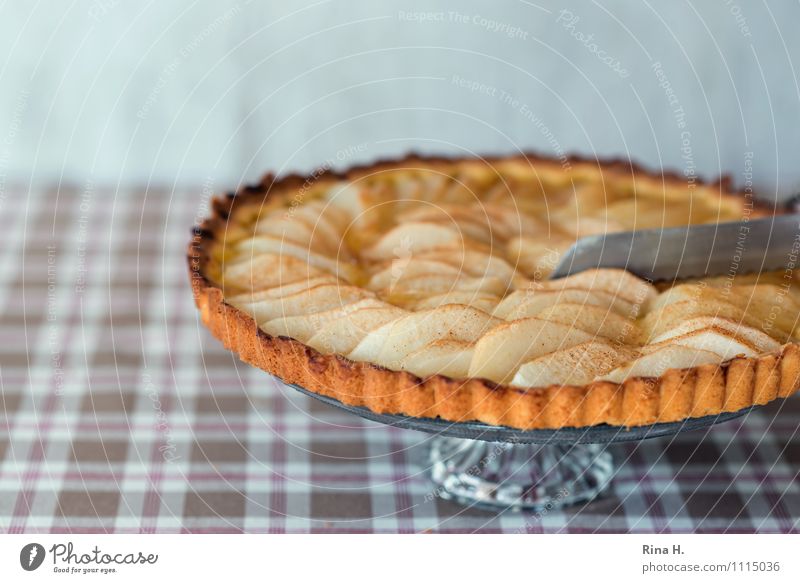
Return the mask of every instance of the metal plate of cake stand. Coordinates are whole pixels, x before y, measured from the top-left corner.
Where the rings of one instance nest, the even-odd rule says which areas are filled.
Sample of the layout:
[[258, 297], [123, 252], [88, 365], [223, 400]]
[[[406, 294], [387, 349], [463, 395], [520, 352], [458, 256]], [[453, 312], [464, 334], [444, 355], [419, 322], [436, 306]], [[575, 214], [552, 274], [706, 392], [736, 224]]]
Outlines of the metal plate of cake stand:
[[288, 385], [308, 396], [340, 409], [378, 423], [432, 434], [429, 459], [434, 495], [467, 505], [496, 510], [516, 510], [540, 512], [589, 501], [607, 489], [616, 470], [608, 445], [666, 436], [709, 427], [742, 416], [753, 408], [676, 422], [628, 428], [604, 425], [553, 430], [523, 430], [474, 422], [452, 422], [439, 419], [376, 413], [364, 407], [347, 405], [333, 398], [315, 393], [297, 385]]

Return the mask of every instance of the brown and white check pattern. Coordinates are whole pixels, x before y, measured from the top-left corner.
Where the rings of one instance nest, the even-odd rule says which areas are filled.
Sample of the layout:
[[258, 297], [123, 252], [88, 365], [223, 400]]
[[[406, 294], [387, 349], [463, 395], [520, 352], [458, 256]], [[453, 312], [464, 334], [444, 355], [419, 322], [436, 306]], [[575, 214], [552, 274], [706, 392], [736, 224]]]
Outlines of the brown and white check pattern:
[[348, 415], [306, 397], [238, 361], [209, 336], [198, 320], [187, 281], [184, 252], [192, 223], [205, 212], [199, 190], [175, 192], [154, 189], [124, 192], [91, 188], [5, 192], [0, 199], [0, 303], [2, 311], [0, 373], [0, 531], [7, 532], [506, 532], [787, 532], [800, 530], [800, 398], [775, 404], [710, 430], [613, 447], [620, 467], [611, 494], [584, 507], [534, 516], [508, 513], [497, 516], [474, 508], [464, 508], [434, 496], [427, 476], [426, 435], [377, 425]]

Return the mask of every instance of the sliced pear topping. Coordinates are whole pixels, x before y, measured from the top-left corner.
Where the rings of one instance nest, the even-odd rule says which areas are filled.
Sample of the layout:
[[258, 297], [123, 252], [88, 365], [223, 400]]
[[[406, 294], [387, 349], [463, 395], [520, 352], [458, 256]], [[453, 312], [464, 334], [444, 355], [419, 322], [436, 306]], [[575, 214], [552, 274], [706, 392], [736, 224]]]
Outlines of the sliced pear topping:
[[227, 298], [228, 302], [233, 305], [237, 304], [254, 303], [260, 301], [280, 298], [324, 284], [334, 284], [347, 285], [331, 275], [324, 275], [300, 280], [295, 282], [268, 288], [248, 293], [238, 294]]
[[658, 344], [651, 344], [646, 348], [651, 349], [655, 346], [666, 345], [679, 345], [701, 350], [711, 351], [719, 355], [722, 361], [741, 356], [753, 357], [758, 355], [761, 351], [745, 339], [721, 328], [712, 326], [670, 338]]
[[349, 226], [352, 219], [351, 215], [344, 209], [328, 201], [318, 198], [310, 200], [304, 205], [298, 205], [315, 211], [315, 216], [330, 223], [337, 233], [343, 233]]
[[372, 292], [353, 286], [333, 284], [322, 284], [311, 288], [282, 297], [271, 299], [264, 299], [252, 302], [248, 301], [230, 301], [231, 304], [253, 317], [259, 325], [275, 318], [320, 312], [332, 309], [336, 309], [366, 298], [375, 298]]
[[783, 305], [794, 317], [800, 309], [800, 305], [791, 294], [786, 293], [782, 287], [772, 284], [744, 285], [735, 285], [728, 287], [721, 285], [714, 286], [706, 285], [705, 280], [698, 283], [681, 284], [663, 292], [654, 303], [651, 310], [656, 310], [671, 304], [684, 301], [694, 301], [700, 304], [706, 304], [712, 307], [724, 302], [736, 306], [761, 320], [776, 312], [775, 308]]
[[304, 341], [308, 340], [330, 321], [349, 317], [352, 312], [368, 308], [387, 308], [389, 305], [376, 299], [366, 298], [344, 306], [320, 312], [279, 317], [268, 321], [260, 326], [264, 331], [274, 336], [285, 336]]
[[592, 340], [594, 336], [576, 328], [535, 318], [527, 318], [498, 325], [477, 341], [469, 372], [469, 376], [484, 378], [500, 383], [510, 381], [520, 365], [537, 357]]
[[285, 217], [274, 214], [259, 219], [254, 228], [254, 232], [258, 234], [268, 235], [299, 244], [309, 244], [312, 238], [313, 228], [304, 221], [296, 220], [289, 220]]
[[[287, 197], [270, 198], [262, 205], [250, 203], [231, 212], [225, 240], [211, 249], [209, 278], [222, 285], [226, 301], [251, 315], [268, 334], [294, 338], [324, 352], [422, 376], [478, 377], [522, 387], [588, 383], [599, 378], [617, 380], [639, 375], [658, 376], [666, 370], [774, 352], [798, 329], [800, 293], [785, 286], [783, 275], [740, 276], [734, 282], [719, 277], [678, 284], [660, 294], [655, 286], [621, 269], [594, 269], [552, 282], [544, 279], [576, 236], [625, 228], [663, 225], [663, 221], [714, 220], [719, 209], [703, 197], [686, 209], [685, 194], [664, 196], [661, 183], [621, 180], [619, 171], [607, 186], [597, 168], [581, 165], [566, 178], [558, 167], [527, 160], [499, 162], [497, 167], [483, 163], [412, 160], [407, 168], [382, 168], [377, 172], [355, 172], [346, 180], [322, 176]], [[637, 185], [651, 194], [639, 197]]]
[[470, 307], [457, 305], [448, 305], [440, 308], [412, 313], [370, 332], [348, 356], [353, 360], [374, 362], [395, 370], [404, 357], [432, 341], [439, 340], [451, 340], [473, 342], [500, 322], [484, 312]]
[[544, 279], [558, 264], [562, 255], [573, 243], [574, 239], [557, 234], [553, 234], [551, 238], [545, 239], [541, 237], [519, 237], [509, 240], [506, 249], [509, 259], [520, 271], [537, 280]]
[[329, 256], [348, 255], [348, 251], [341, 243], [341, 235], [335, 231], [327, 224], [320, 222], [313, 223], [313, 219], [304, 217], [300, 214], [296, 216], [270, 216], [260, 219], [255, 228], [255, 233], [273, 237], [307, 247], [312, 250]]
[[461, 205], [448, 204], [435, 206], [428, 204], [422, 206], [416, 206], [400, 213], [399, 219], [403, 222], [408, 221], [434, 223], [450, 227], [462, 233], [464, 237], [469, 237], [488, 244], [492, 243], [493, 233], [491, 227], [486, 217], [481, 215], [480, 210]]
[[702, 330], [714, 329], [731, 337], [740, 337], [759, 352], [763, 353], [777, 351], [781, 344], [765, 333], [756, 329], [722, 317], [699, 317], [686, 320], [651, 340], [653, 344], [664, 342], [671, 339]]
[[599, 376], [607, 373], [635, 356], [636, 350], [622, 345], [613, 345], [605, 342], [592, 340], [539, 357], [522, 365], [512, 379], [511, 385], [523, 387], [544, 387], [552, 385], [581, 385], [589, 383]]
[[375, 245], [363, 252], [362, 257], [371, 260], [377, 260], [392, 259], [396, 257], [408, 256], [450, 244], [464, 245], [468, 242], [459, 231], [451, 227], [436, 223], [420, 222], [411, 222], [399, 225], [381, 237]]
[[450, 304], [458, 304], [470, 306], [488, 313], [492, 313], [500, 301], [498, 296], [495, 295], [483, 294], [471, 291], [452, 291], [446, 293], [438, 294], [427, 297], [417, 302], [413, 306], [415, 310], [431, 309]]
[[654, 338], [674, 328], [687, 320], [699, 317], [707, 317], [724, 318], [767, 333], [781, 343], [788, 341], [793, 332], [794, 323], [797, 318], [797, 313], [791, 316], [772, 309], [766, 309], [766, 315], [754, 309], [745, 310], [729, 302], [720, 300], [718, 296], [714, 298], [706, 297], [700, 301], [693, 299], [672, 302], [655, 311], [649, 312], [640, 322], [640, 326], [644, 335]]
[[494, 314], [495, 316], [510, 320], [534, 316], [545, 309], [558, 304], [566, 303], [591, 305], [610, 310], [624, 317], [635, 316], [638, 311], [635, 305], [622, 298], [600, 290], [571, 289], [567, 288], [558, 290], [541, 289], [537, 290], [518, 290], [506, 297], [498, 306]]
[[459, 269], [441, 261], [418, 258], [403, 259], [399, 258], [393, 261], [391, 265], [374, 274], [369, 280], [368, 287], [374, 290], [387, 289], [391, 290], [401, 279], [407, 279], [419, 276], [425, 276], [434, 274], [451, 276], [456, 279], [461, 273]]
[[412, 221], [435, 222], [469, 222], [485, 226], [488, 225], [486, 218], [479, 210], [461, 205], [446, 204], [440, 205], [432, 205], [428, 203], [415, 201], [401, 201], [407, 206], [399, 213], [398, 218], [400, 222]]
[[421, 377], [433, 376], [438, 374], [456, 378], [463, 378], [467, 376], [474, 349], [474, 343], [452, 340], [438, 340], [427, 344], [405, 356], [399, 363], [399, 369], [408, 371]]
[[651, 284], [622, 269], [610, 269], [606, 268], [586, 270], [570, 276], [556, 280], [547, 281], [542, 284], [546, 289], [558, 289], [575, 288], [591, 290], [600, 290], [621, 298], [632, 304], [646, 306], [659, 295], [655, 287]]
[[619, 343], [636, 344], [639, 339], [639, 330], [636, 324], [635, 320], [621, 316], [607, 308], [586, 304], [560, 303], [544, 309], [535, 316], [541, 319], [556, 322], [569, 326], [576, 327], [588, 333]]
[[[742, 312], [752, 321], [757, 321], [763, 324], [771, 321], [788, 331], [794, 326], [800, 306], [789, 294], [781, 293], [783, 288], [769, 284], [752, 286], [746, 285], [735, 285], [731, 287], [705, 285], [705, 281], [695, 284], [682, 284], [663, 292], [652, 305], [651, 312], [656, 312], [677, 304], [687, 306], [686, 302], [693, 302], [709, 316], [716, 316], [718, 312], [733, 306]], [[763, 330], [765, 326], [759, 324], [758, 328]]]
[[369, 190], [363, 182], [359, 182], [347, 183], [341, 182], [333, 185], [324, 196], [329, 202], [331, 207], [340, 209], [345, 212], [350, 216], [355, 217], [359, 215], [378, 201], [374, 193]]
[[709, 288], [695, 284], [678, 284], [666, 290], [660, 294], [651, 306], [651, 311], [656, 311], [674, 303], [686, 301], [695, 301], [699, 303], [711, 303], [715, 304], [726, 301], [718, 288]]
[[447, 293], [454, 291], [470, 292], [488, 294], [500, 296], [506, 291], [506, 286], [500, 279], [489, 277], [482, 278], [472, 277], [461, 277], [450, 275], [428, 273], [407, 278], [401, 278], [390, 287], [378, 290], [379, 294], [386, 297], [396, 296], [409, 296], [413, 298], [418, 298]]
[[246, 257], [239, 261], [230, 264], [226, 263], [223, 275], [223, 289], [249, 290], [254, 291], [288, 284], [322, 276], [329, 276], [326, 272], [320, 269], [313, 267], [303, 260], [288, 255], [263, 254]]
[[446, 263], [473, 277], [495, 277], [508, 284], [519, 277], [515, 272], [513, 266], [502, 258], [488, 252], [471, 249], [464, 249], [460, 246], [454, 246], [450, 248], [442, 248], [432, 249], [415, 256], [427, 260], [435, 260]]
[[312, 266], [323, 270], [351, 282], [356, 281], [359, 277], [360, 271], [355, 265], [337, 260], [335, 256], [335, 250], [328, 255], [312, 251], [307, 247], [269, 235], [261, 235], [240, 242], [235, 247], [235, 251], [241, 256], [264, 254], [287, 255], [298, 259]]
[[[327, 211], [318, 206], [304, 205], [299, 205], [291, 209], [286, 214], [287, 220], [291, 222], [292, 220], [303, 221], [311, 227], [313, 233], [321, 238], [333, 243], [333, 248], [335, 249], [341, 246], [342, 239], [342, 235], [347, 226], [348, 220], [344, 225], [344, 229], [337, 221], [334, 213], [329, 210]], [[337, 210], [332, 205], [328, 209]]]
[[548, 225], [544, 222], [530, 215], [520, 211], [520, 209], [511, 207], [505, 207], [497, 204], [487, 203], [479, 207], [478, 213], [485, 213], [489, 218], [493, 232], [498, 234], [500, 238], [508, 239], [525, 235], [537, 236], [548, 232]]
[[349, 354], [370, 331], [409, 313], [405, 310], [393, 306], [384, 308], [367, 308], [354, 311], [346, 318], [332, 320], [323, 325], [306, 343], [324, 354]]
[[683, 369], [708, 364], [719, 363], [722, 359], [718, 353], [680, 345], [669, 345], [661, 346], [616, 369], [601, 377], [600, 379], [619, 383], [628, 378], [640, 376], [645, 377], [658, 377], [664, 374], [668, 369]]

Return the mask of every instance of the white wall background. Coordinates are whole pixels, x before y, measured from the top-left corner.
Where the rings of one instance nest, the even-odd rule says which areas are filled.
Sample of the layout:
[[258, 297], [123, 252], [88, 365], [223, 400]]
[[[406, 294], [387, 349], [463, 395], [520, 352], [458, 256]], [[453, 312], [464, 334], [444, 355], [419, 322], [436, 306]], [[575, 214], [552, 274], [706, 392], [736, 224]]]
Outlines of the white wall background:
[[[793, 1], [709, 0], [695, 3], [616, 0], [589, 2], [366, 1], [250, 1], [140, 2], [109, 0], [23, 2], [11, 0], [0, 7], [0, 179], [3, 185], [54, 182], [137, 183], [210, 183], [223, 190], [257, 178], [264, 170], [308, 170], [329, 160], [346, 164], [409, 151], [500, 153], [520, 149], [628, 157], [647, 164], [696, 171], [706, 177], [729, 171], [742, 183], [750, 152], [754, 182], [764, 197], [800, 191], [800, 33], [800, 3]], [[599, 57], [617, 61], [616, 71]]]

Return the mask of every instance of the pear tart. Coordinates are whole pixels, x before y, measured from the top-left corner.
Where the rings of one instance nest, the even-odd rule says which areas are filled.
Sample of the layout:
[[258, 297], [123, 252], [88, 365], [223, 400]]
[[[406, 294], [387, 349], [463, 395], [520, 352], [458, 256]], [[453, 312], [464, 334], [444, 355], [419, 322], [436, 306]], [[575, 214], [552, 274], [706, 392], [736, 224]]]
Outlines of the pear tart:
[[197, 231], [188, 251], [194, 292], [203, 320], [215, 336], [246, 362], [309, 390], [378, 412], [462, 421], [471, 420], [526, 429], [608, 424], [634, 426], [735, 411], [794, 393], [800, 383], [800, 349], [796, 343], [800, 297], [792, 272], [732, 275], [656, 286], [620, 269], [595, 269], [557, 280], [546, 279], [561, 255], [578, 237], [605, 232], [733, 220], [770, 213], [720, 183], [707, 184], [644, 171], [628, 164], [570, 159], [569, 163], [527, 156], [509, 158], [455, 160], [410, 158], [355, 169], [344, 174], [317, 173], [309, 177], [265, 178], [262, 184], [214, 201], [213, 214]]

